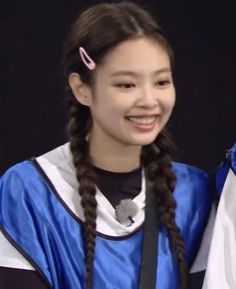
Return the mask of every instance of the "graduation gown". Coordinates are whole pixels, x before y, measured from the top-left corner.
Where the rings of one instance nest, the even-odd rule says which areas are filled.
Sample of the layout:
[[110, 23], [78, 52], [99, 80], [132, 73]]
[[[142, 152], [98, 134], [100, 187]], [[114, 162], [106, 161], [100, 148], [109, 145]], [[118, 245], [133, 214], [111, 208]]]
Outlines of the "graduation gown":
[[[77, 192], [78, 188], [69, 145], [66, 144], [32, 161], [26, 161], [18, 164], [9, 169], [1, 179], [0, 184], [0, 222], [2, 234], [20, 254], [15, 258], [16, 268], [26, 268], [38, 271], [50, 288], [59, 289], [83, 289], [85, 284], [85, 259], [83, 237], [84, 229], [83, 225], [84, 217], [80, 202], [80, 197]], [[100, 289], [131, 289], [138, 289], [140, 268], [142, 263], [141, 249], [143, 237], [143, 229], [146, 188], [147, 181], [143, 175], [141, 192], [133, 200], [139, 208], [132, 225], [127, 227], [119, 223], [116, 218], [114, 209], [101, 192], [97, 189], [96, 199], [98, 204], [97, 211], [97, 232], [94, 263], [93, 288]], [[206, 173], [194, 167], [180, 163], [173, 163], [173, 168], [177, 177], [177, 182], [174, 194], [177, 203], [176, 220], [184, 238], [188, 263], [191, 265], [198, 249], [211, 206], [212, 198]], [[158, 233], [158, 255], [157, 282], [156, 289], [180, 289], [178, 269], [165, 228], [161, 225]], [[2, 261], [6, 266], [15, 267], [8, 255], [0, 251]]]

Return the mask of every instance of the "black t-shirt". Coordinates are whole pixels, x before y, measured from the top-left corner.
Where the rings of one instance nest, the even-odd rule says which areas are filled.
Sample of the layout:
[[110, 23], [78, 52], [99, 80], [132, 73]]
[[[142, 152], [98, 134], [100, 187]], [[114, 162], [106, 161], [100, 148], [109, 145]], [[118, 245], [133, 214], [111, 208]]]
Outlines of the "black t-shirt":
[[141, 189], [142, 170], [139, 168], [130, 172], [122, 173], [116, 173], [108, 171], [95, 167], [95, 171], [97, 176], [97, 186], [99, 189], [114, 207], [118, 205], [122, 199], [132, 199], [140, 193]]

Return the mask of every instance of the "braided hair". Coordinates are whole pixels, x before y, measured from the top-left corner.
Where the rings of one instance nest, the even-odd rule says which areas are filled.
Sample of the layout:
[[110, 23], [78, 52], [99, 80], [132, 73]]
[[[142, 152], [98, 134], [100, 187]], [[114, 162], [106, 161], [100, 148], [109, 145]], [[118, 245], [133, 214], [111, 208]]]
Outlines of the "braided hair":
[[79, 193], [81, 196], [81, 204], [84, 210], [85, 224], [86, 253], [86, 273], [87, 279], [86, 288], [91, 288], [91, 284], [93, 268], [93, 260], [95, 244], [96, 228], [96, 207], [97, 205], [95, 197], [96, 191], [95, 185], [97, 180], [93, 171], [93, 167], [92, 162], [90, 158], [88, 145], [86, 141], [87, 129], [86, 130], [87, 125], [86, 122], [88, 111], [83, 109], [83, 108], [71, 95], [70, 102], [70, 121], [68, 126], [70, 135], [70, 147], [73, 157], [73, 162], [76, 169], [76, 176], [79, 183]]
[[163, 130], [158, 136], [154, 144], [143, 147], [142, 152], [142, 163], [147, 173], [148, 178], [153, 181], [154, 185], [154, 191], [156, 192], [157, 206], [161, 222], [166, 226], [172, 246], [174, 250], [177, 261], [180, 274], [181, 288], [187, 288], [187, 276], [188, 268], [185, 259], [184, 242], [180, 230], [177, 225], [175, 221], [175, 216], [176, 202], [173, 196], [173, 192], [175, 187], [176, 181], [176, 177], [172, 169], [171, 163], [170, 150], [172, 144], [167, 134], [166, 130]]
[[[117, 4], [99, 4], [92, 7], [83, 12], [72, 27], [64, 46], [64, 57], [63, 59], [65, 78], [68, 79], [71, 73], [76, 72], [80, 75], [81, 80], [86, 84], [93, 86], [93, 71], [88, 70], [80, 58], [78, 49], [81, 45], [92, 58], [98, 67], [105, 55], [113, 48], [120, 43], [129, 39], [133, 39], [143, 37], [147, 37], [154, 40], [165, 49], [173, 67], [173, 54], [170, 46], [159, 27], [150, 14], [136, 4], [127, 2]], [[81, 197], [81, 204], [84, 210], [85, 224], [85, 232], [84, 236], [85, 240], [86, 272], [86, 289], [92, 289], [93, 264], [96, 236], [96, 210], [97, 206], [96, 197], [96, 177], [93, 167], [93, 163], [89, 151], [89, 141], [87, 137], [92, 126], [92, 122], [89, 108], [79, 103], [75, 98], [69, 86], [67, 92], [67, 96], [69, 107], [69, 118], [68, 129], [70, 141], [70, 146], [77, 179], [80, 185], [78, 191]], [[143, 147], [141, 155], [141, 163], [147, 173], [147, 177], [153, 181], [156, 194], [157, 208], [162, 224], [166, 227], [178, 266], [180, 274], [181, 288], [187, 289], [187, 274], [188, 272], [184, 254], [184, 242], [179, 229], [175, 221], [175, 213], [176, 203], [172, 193], [175, 187], [176, 177], [171, 168], [170, 145], [170, 141], [164, 129], [157, 137], [154, 143]]]

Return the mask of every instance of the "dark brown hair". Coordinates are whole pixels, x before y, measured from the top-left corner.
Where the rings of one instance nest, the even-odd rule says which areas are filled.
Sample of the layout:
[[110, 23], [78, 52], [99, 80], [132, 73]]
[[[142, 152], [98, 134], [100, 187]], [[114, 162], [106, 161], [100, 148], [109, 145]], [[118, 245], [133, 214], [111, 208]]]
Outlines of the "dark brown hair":
[[[82, 46], [98, 66], [109, 51], [117, 45], [124, 41], [141, 37], [149, 38], [155, 41], [164, 48], [169, 56], [171, 62], [173, 62], [173, 56], [171, 48], [168, 42], [162, 33], [160, 28], [148, 12], [133, 3], [127, 2], [123, 2], [118, 4], [113, 3], [96, 5], [83, 12], [73, 26], [65, 43], [63, 60], [66, 80], [72, 72], [78, 72], [83, 82], [92, 86], [93, 74], [95, 72], [89, 70], [82, 61], [79, 54], [79, 47]], [[77, 179], [80, 185], [79, 190], [82, 206], [84, 210], [85, 222], [86, 273], [86, 289], [92, 288], [93, 263], [96, 234], [96, 209], [97, 205], [95, 197], [96, 191], [96, 176], [93, 169], [93, 164], [89, 152], [89, 148], [86, 137], [91, 127], [91, 119], [89, 108], [80, 104], [76, 101], [72, 91], [68, 89], [68, 99], [70, 112], [68, 130], [69, 128], [70, 143]], [[141, 157], [141, 162], [146, 171], [147, 176], [153, 181], [156, 193], [157, 205], [161, 221], [166, 226], [171, 243], [174, 250], [180, 273], [181, 286], [183, 289], [187, 288], [187, 267], [184, 255], [184, 242], [181, 236], [181, 233], [175, 221], [175, 213], [176, 203], [172, 194], [175, 186], [176, 178], [174, 173], [171, 168], [170, 147], [170, 142], [164, 130], [158, 136], [154, 143], [143, 147]], [[156, 149], [155, 145], [159, 148], [160, 152]]]

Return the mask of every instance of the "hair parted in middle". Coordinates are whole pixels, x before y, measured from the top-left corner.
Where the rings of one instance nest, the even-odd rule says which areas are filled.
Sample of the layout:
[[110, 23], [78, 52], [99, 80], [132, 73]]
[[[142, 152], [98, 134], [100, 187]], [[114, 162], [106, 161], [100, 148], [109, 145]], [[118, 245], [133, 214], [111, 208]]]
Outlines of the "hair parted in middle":
[[[169, 44], [155, 20], [147, 11], [135, 4], [130, 2], [123, 2], [119, 3], [105, 3], [96, 5], [84, 11], [75, 22], [71, 30], [65, 43], [63, 61], [65, 77], [68, 80], [70, 74], [75, 72], [79, 74], [82, 81], [91, 86], [93, 85], [93, 80], [96, 69], [90, 71], [81, 58], [78, 47], [82, 47], [95, 63], [97, 68], [102, 64], [105, 56], [120, 43], [128, 40], [142, 38], [147, 38], [159, 44], [166, 52], [170, 59], [171, 64], [173, 69], [173, 55], [172, 50]], [[88, 107], [81, 104], [76, 100], [71, 89], [67, 89], [69, 108], [69, 121], [68, 128], [70, 139], [70, 146], [73, 157], [73, 161], [76, 171], [76, 176], [79, 183], [79, 193], [81, 197], [81, 203], [84, 211], [85, 221], [86, 282], [86, 289], [92, 289], [93, 264], [96, 235], [96, 176], [93, 167], [93, 163], [89, 151], [89, 144], [86, 138], [89, 133], [92, 124], [90, 111]], [[181, 289], [187, 289], [187, 277], [188, 271], [185, 259], [184, 242], [179, 229], [175, 221], [175, 213], [176, 203], [172, 193], [175, 187], [176, 177], [172, 169], [170, 153], [171, 143], [164, 129], [152, 144], [143, 146], [141, 156], [141, 163], [145, 170], [147, 177], [154, 183], [154, 187], [156, 194], [156, 206], [159, 213], [162, 224], [166, 227], [171, 244], [174, 250], [174, 256], [177, 262], [180, 274]]]

